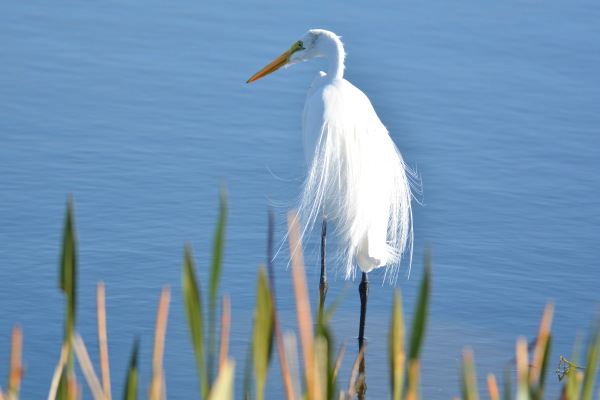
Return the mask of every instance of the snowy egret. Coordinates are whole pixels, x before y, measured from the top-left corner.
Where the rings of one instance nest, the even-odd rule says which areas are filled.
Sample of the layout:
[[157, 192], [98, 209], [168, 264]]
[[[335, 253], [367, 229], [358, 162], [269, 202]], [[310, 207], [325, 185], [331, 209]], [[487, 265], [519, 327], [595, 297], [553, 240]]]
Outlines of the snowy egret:
[[304, 222], [304, 231], [310, 230], [318, 218], [322, 217], [321, 301], [323, 302], [327, 287], [325, 264], [325, 245], [326, 221], [331, 221], [340, 240], [337, 258], [346, 279], [355, 276], [357, 265], [363, 273], [359, 287], [361, 310], [358, 340], [362, 347], [369, 283], [367, 275], [373, 269], [386, 266], [385, 276], [394, 283], [403, 253], [409, 253], [409, 270], [412, 259], [413, 236], [411, 203], [412, 195], [411, 186], [420, 189], [420, 177], [404, 163], [401, 155], [365, 94], [343, 78], [345, 54], [342, 42], [333, 32], [316, 29], [309, 31], [289, 49], [250, 78], [247, 83], [257, 80], [281, 68], [317, 57], [326, 57], [330, 66], [327, 73], [319, 72], [309, 88], [303, 114], [302, 130], [304, 150], [308, 170], [300, 203], [300, 214]]

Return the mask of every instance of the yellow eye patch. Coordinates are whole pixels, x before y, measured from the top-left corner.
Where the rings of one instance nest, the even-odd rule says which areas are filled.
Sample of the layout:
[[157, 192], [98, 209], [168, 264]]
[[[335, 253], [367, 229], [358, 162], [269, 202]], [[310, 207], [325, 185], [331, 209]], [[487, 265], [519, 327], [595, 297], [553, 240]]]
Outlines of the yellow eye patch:
[[293, 46], [290, 49], [291, 52], [295, 52], [306, 49], [303, 46], [303, 42], [299, 40], [300, 41], [295, 42]]

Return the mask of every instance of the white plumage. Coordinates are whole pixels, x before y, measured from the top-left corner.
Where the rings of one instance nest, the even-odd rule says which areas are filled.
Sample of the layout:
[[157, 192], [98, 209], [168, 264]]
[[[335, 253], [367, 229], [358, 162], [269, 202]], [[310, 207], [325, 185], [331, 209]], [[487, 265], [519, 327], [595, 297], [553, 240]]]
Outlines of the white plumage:
[[304, 109], [302, 126], [303, 142], [308, 171], [301, 198], [300, 213], [307, 232], [323, 214], [333, 225], [339, 238], [338, 264], [347, 279], [355, 275], [355, 264], [365, 273], [382, 266], [387, 266], [386, 276], [393, 283], [396, 278], [399, 264], [403, 254], [407, 252], [412, 259], [412, 238], [411, 184], [420, 186], [420, 179], [406, 164], [365, 94], [343, 78], [345, 54], [341, 40], [331, 32], [323, 30], [310, 30], [287, 51], [252, 77], [248, 83], [260, 78], [279, 68], [316, 57], [327, 57], [329, 64], [328, 73], [320, 72], [310, 86]]

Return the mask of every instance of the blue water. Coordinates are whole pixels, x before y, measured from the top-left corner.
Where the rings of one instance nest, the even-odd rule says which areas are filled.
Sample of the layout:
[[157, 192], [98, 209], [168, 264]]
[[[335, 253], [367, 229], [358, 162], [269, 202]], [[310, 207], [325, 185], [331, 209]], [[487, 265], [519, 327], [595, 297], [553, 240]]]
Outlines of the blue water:
[[[0, 344], [0, 376], [6, 376], [10, 329], [17, 322], [24, 328], [25, 375], [21, 397], [34, 399], [46, 394], [59, 355], [62, 332], [63, 298], [57, 287], [57, 268], [66, 195], [74, 195], [81, 267], [77, 325], [96, 361], [94, 306], [96, 281], [106, 282], [112, 377], [116, 396], [120, 395], [131, 345], [136, 335], [142, 338], [142, 385], [148, 384], [156, 304], [162, 285], [170, 285], [173, 292], [165, 358], [168, 398], [185, 400], [197, 394], [196, 374], [179, 292], [183, 244], [192, 243], [201, 279], [205, 279], [221, 183], [228, 187], [230, 211], [222, 292], [232, 295], [233, 317], [232, 352], [241, 378], [252, 321], [253, 295], [258, 265], [265, 262], [268, 207], [276, 209], [278, 240], [283, 238], [286, 211], [293, 206], [304, 172], [299, 122], [307, 88], [317, 70], [327, 68], [323, 59], [300, 64], [246, 86], [245, 81], [310, 28], [325, 28], [342, 35], [348, 52], [346, 77], [368, 95], [408, 163], [419, 168], [424, 184], [424, 206], [415, 205], [415, 255], [410, 280], [402, 272], [398, 283], [410, 318], [422, 272], [423, 250], [430, 245], [434, 255], [432, 304], [422, 367], [423, 397], [446, 399], [459, 394], [458, 367], [463, 346], [473, 347], [482, 384], [487, 372], [501, 373], [513, 356], [517, 336], [534, 337], [544, 304], [551, 299], [556, 304], [551, 370], [561, 354], [569, 357], [576, 334], [588, 330], [599, 299], [598, 244], [600, 240], [600, 152], [600, 5], [592, 1], [528, 1], [440, 3], [428, 2], [336, 2], [326, 4], [263, 2], [253, 5], [242, 2], [128, 2], [0, 2]], [[368, 314], [367, 399], [387, 398], [387, 326], [394, 287], [382, 284], [383, 273], [373, 273]], [[330, 300], [348, 290], [333, 319], [336, 340], [349, 342], [343, 374], [346, 378], [354, 355], [358, 321], [357, 282], [346, 283], [340, 278], [330, 283]], [[296, 327], [285, 251], [276, 261], [279, 308], [285, 331]], [[308, 280], [317, 298], [317, 237], [307, 243]], [[284, 393], [274, 364], [268, 389], [275, 398]], [[558, 398], [559, 384], [550, 373], [547, 397]], [[239, 398], [243, 386], [240, 378], [235, 388]]]

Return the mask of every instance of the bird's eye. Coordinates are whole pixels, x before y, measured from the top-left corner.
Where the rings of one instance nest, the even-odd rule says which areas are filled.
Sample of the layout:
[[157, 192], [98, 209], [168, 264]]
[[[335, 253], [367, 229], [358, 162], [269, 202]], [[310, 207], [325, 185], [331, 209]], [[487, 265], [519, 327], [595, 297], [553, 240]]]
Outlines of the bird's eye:
[[305, 49], [303, 46], [303, 42], [301, 41], [296, 41], [292, 47], [291, 47], [290, 51], [295, 52], [300, 51]]

